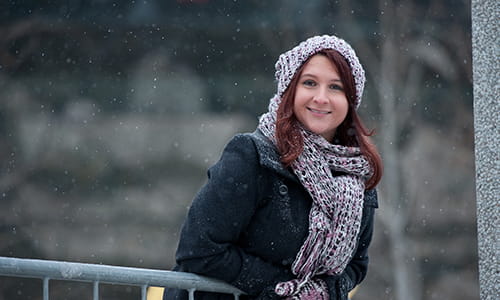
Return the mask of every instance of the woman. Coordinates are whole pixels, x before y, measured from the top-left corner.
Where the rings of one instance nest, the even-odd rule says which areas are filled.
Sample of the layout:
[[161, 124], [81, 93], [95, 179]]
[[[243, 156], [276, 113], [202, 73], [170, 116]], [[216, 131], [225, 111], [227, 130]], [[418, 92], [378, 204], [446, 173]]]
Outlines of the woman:
[[[252, 133], [236, 135], [227, 145], [219, 161], [208, 170], [208, 181], [195, 198], [183, 227], [176, 256], [178, 271], [191, 272], [224, 280], [245, 292], [248, 299], [347, 299], [347, 293], [363, 280], [366, 274], [368, 261], [367, 251], [372, 235], [374, 210], [377, 206], [377, 197], [374, 189], [381, 177], [382, 169], [381, 159], [356, 111], [360, 103], [365, 81], [364, 72], [354, 51], [345, 41], [334, 36], [317, 36], [308, 39], [280, 56], [276, 64], [277, 94], [271, 99], [268, 112], [261, 116], [257, 130]], [[187, 299], [187, 292], [167, 288], [164, 299]], [[199, 292], [196, 299], [232, 299], [233, 296]]]

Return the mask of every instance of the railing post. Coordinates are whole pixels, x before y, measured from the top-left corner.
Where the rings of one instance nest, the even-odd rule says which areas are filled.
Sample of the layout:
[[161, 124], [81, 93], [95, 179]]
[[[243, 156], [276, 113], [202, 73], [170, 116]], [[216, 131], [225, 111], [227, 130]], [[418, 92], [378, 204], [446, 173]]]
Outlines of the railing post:
[[190, 289], [188, 290], [189, 296], [189, 300], [194, 300], [194, 295], [195, 289]]
[[93, 284], [93, 300], [99, 300], [99, 281], [94, 281]]
[[43, 300], [49, 300], [49, 279], [48, 277], [44, 277], [43, 280]]
[[147, 297], [147, 287], [149, 286], [145, 285], [142, 285], [141, 288], [141, 300], [147, 300], [146, 297], [147, 299], [146, 295]]

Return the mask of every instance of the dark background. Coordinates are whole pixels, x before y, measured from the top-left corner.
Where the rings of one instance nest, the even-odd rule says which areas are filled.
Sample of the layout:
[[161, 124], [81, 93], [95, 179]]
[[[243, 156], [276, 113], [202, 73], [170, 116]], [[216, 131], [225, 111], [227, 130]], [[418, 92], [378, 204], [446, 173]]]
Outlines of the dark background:
[[[377, 132], [374, 138], [384, 157], [385, 175], [378, 191], [381, 199], [368, 276], [353, 299], [479, 299], [478, 288], [474, 184], [470, 20], [469, 1], [201, 1], [110, 1], [106, 0], [40, 1], [0, 1], [0, 255], [167, 269], [172, 267], [179, 229], [192, 197], [204, 182], [206, 168], [216, 161], [226, 141], [236, 132], [252, 131], [275, 91], [274, 64], [279, 54], [311, 35], [335, 33], [353, 45], [367, 71], [367, 84], [360, 112], [367, 124]], [[0, 277], [0, 299], [41, 299], [40, 281]], [[91, 285], [53, 282], [50, 299], [90, 298]], [[103, 299], [136, 299], [139, 289], [111, 286], [102, 288]]]

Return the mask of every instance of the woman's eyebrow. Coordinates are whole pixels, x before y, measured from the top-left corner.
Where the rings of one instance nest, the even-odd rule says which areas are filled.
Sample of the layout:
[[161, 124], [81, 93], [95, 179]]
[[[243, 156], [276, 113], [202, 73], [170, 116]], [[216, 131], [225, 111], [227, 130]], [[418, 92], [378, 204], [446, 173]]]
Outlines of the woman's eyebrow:
[[318, 77], [316, 75], [309, 73], [304, 73], [300, 76], [303, 77]]
[[[301, 77], [310, 77], [317, 78], [319, 77], [315, 75], [310, 73], [305, 73], [300, 76]], [[334, 78], [329, 81], [336, 82], [342, 82], [340, 78]]]

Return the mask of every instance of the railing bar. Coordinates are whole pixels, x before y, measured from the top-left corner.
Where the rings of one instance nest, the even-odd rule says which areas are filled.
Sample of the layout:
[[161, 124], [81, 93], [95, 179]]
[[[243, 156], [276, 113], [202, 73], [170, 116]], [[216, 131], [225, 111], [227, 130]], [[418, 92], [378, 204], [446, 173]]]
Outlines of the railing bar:
[[99, 285], [103, 283], [120, 284], [139, 286], [145, 285], [150, 286], [160, 286], [188, 290], [193, 289], [193, 296], [195, 291], [202, 291], [233, 294], [243, 294], [240, 290], [220, 280], [206, 277], [195, 274], [182, 272], [148, 269], [92, 264], [32, 259], [25, 259], [6, 257], [0, 257], [0, 276], [7, 276], [37, 278], [44, 280], [44, 294], [47, 294], [43, 300], [49, 300], [49, 281], [56, 280], [89, 282], [95, 284], [94, 300], [99, 300]]
[[44, 277], [43, 280], [43, 300], [49, 300], [49, 279], [48, 277]]
[[148, 285], [142, 285], [141, 290], [141, 300], [146, 300], [147, 296], [147, 289]]
[[94, 281], [93, 284], [93, 300], [99, 300], [99, 281]]
[[190, 289], [188, 290], [189, 294], [189, 300], [194, 300], [194, 295], [195, 289]]

